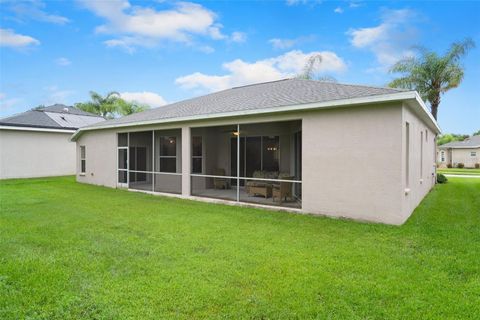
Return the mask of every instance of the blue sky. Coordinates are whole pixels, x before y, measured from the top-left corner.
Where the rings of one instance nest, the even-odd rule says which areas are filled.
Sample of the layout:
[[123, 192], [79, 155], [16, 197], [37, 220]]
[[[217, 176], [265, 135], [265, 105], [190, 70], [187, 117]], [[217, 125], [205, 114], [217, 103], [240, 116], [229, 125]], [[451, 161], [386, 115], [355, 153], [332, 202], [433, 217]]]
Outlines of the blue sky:
[[[319, 67], [319, 74], [333, 77], [340, 82], [384, 86], [393, 78], [387, 71], [391, 64], [405, 55], [411, 54], [412, 45], [421, 45], [443, 53], [452, 42], [470, 37], [480, 46], [480, 3], [474, 1], [410, 2], [388, 1], [263, 1], [222, 2], [118, 1], [0, 1], [0, 117], [24, 111], [41, 104], [64, 103], [68, 104], [88, 100], [88, 91], [93, 90], [102, 93], [114, 90], [120, 92], [124, 98], [157, 106], [233, 86], [290, 77], [298, 73], [310, 55], [318, 53], [324, 58]], [[480, 104], [477, 96], [480, 89], [480, 47], [469, 52], [464, 62], [466, 73], [462, 85], [444, 95], [439, 109], [439, 122], [444, 132], [471, 133], [480, 129]]]

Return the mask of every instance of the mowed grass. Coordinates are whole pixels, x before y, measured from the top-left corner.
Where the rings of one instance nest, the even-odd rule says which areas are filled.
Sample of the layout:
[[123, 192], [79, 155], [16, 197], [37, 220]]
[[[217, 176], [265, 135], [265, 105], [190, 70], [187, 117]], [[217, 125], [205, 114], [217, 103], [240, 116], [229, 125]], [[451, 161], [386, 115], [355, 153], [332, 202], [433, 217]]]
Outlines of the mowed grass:
[[75, 183], [72, 177], [0, 181], [0, 319], [158, 319], [162, 318], [291, 319], [478, 319], [480, 312], [480, 179], [451, 178], [447, 184], [436, 186], [406, 224], [400, 227], [195, 202], [154, 196]]
[[438, 168], [437, 171], [439, 173], [445, 174], [462, 175], [471, 175], [480, 176], [480, 169], [468, 169], [462, 168], [464, 169], [456, 168]]

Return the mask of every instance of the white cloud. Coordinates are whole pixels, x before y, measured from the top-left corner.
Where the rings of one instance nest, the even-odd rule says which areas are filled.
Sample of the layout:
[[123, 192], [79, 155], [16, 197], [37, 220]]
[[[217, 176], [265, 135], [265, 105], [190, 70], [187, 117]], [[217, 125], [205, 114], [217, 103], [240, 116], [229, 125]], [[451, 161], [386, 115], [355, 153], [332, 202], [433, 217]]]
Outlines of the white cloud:
[[68, 98], [72, 96], [75, 92], [72, 90], [68, 90], [60, 89], [57, 85], [53, 85], [43, 88], [46, 92], [46, 97], [44, 103], [44, 104], [48, 105], [51, 104], [60, 103], [67, 104], [68, 102]]
[[338, 7], [334, 9], [334, 13], [342, 14], [344, 11], [341, 7]]
[[209, 54], [215, 52], [215, 49], [209, 46], [202, 46], [198, 48], [198, 50], [204, 53]]
[[[132, 53], [137, 46], [152, 47], [163, 41], [169, 41], [193, 44], [196, 36], [206, 37], [215, 40], [229, 39], [229, 37], [221, 32], [222, 26], [216, 21], [217, 17], [215, 13], [198, 4], [187, 2], [177, 2], [171, 9], [159, 10], [150, 7], [132, 6], [127, 0], [114, 0], [110, 1], [83, 1], [85, 7], [106, 20], [106, 23], [95, 28], [97, 33], [116, 36], [104, 42], [108, 47], [121, 47]], [[233, 33], [232, 41], [243, 39], [241, 33]]]
[[66, 66], [71, 65], [71, 61], [68, 59], [64, 57], [61, 57], [57, 59], [56, 58], [55, 62], [57, 65], [62, 66]]
[[358, 2], [350, 2], [349, 5], [350, 8], [357, 8], [361, 6], [362, 6], [362, 4]]
[[63, 25], [71, 21], [67, 18], [59, 15], [50, 14], [43, 10], [45, 8], [45, 4], [41, 1], [37, 1], [17, 2], [9, 8], [20, 18], [26, 18], [35, 20], [45, 22]]
[[328, 51], [304, 53], [298, 50], [293, 50], [282, 55], [266, 59], [256, 61], [251, 63], [238, 59], [223, 64], [222, 66], [228, 73], [224, 75], [209, 75], [198, 72], [177, 78], [174, 83], [186, 89], [197, 89], [213, 92], [237, 86], [261, 82], [271, 81], [295, 76], [301, 73], [306, 63], [311, 56], [320, 54], [322, 57], [322, 61], [318, 68], [318, 73], [323, 73], [332, 72], [337, 73], [346, 70], [346, 65], [343, 60], [333, 52]]
[[417, 30], [412, 25], [411, 21], [415, 21], [415, 13], [407, 9], [400, 10], [391, 10], [385, 11], [381, 19], [381, 23], [377, 26], [364, 28], [350, 29], [347, 33], [350, 37], [351, 44], [355, 47], [369, 50], [374, 53], [379, 64], [385, 68], [390, 66], [403, 57], [412, 55], [412, 51], [408, 49], [413, 45], [417, 34]]
[[292, 47], [296, 44], [296, 40], [294, 39], [287, 39], [273, 38], [268, 41], [271, 45], [272, 43], [273, 48], [278, 49], [287, 49]]
[[272, 46], [275, 49], [288, 49], [300, 44], [313, 41], [316, 38], [312, 35], [308, 36], [302, 36], [297, 38], [289, 39], [285, 38], [283, 39], [279, 38], [275, 38], [271, 39], [268, 41]]
[[0, 46], [11, 47], [25, 47], [33, 45], [39, 45], [40, 41], [32, 37], [15, 33], [12, 29], [1, 29], [0, 27]]
[[6, 93], [0, 92], [0, 111], [4, 112], [5, 111], [13, 107], [23, 100], [20, 98], [8, 98]]
[[133, 102], [144, 105], [144, 104], [148, 105], [152, 107], [158, 107], [167, 104], [166, 100], [161, 96], [156, 93], [152, 92], [144, 91], [142, 92], [124, 92], [120, 93], [121, 98], [127, 101], [132, 102]]
[[311, 4], [313, 5], [322, 3], [322, 0], [286, 0], [286, 4], [289, 6], [291, 6], [303, 4], [303, 5], [307, 4]]
[[230, 38], [232, 42], [235, 42], [242, 43], [246, 41], [247, 37], [246, 33], [242, 32], [235, 31], [237, 32], [233, 32]]

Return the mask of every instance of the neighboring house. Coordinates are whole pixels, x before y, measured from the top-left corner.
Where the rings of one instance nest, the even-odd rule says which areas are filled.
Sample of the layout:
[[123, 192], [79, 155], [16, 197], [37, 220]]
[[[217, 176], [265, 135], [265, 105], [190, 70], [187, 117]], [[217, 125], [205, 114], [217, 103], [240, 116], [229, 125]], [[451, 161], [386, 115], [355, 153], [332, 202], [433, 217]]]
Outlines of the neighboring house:
[[105, 120], [104, 118], [93, 114], [59, 104], [47, 107], [33, 109], [20, 114], [0, 119], [0, 179], [69, 175], [75, 174], [75, 156], [76, 152], [75, 143], [70, 141], [70, 137], [78, 128]]
[[461, 163], [467, 168], [475, 168], [475, 164], [480, 164], [480, 135], [476, 135], [468, 138], [463, 141], [456, 141], [448, 143], [438, 146], [437, 155], [437, 162], [440, 167], [446, 167], [449, 165], [456, 168], [458, 164]]
[[87, 183], [164, 194], [175, 194], [183, 198], [281, 208], [298, 212], [326, 215], [395, 224], [403, 223], [435, 183], [435, 138], [440, 129], [416, 92], [393, 89], [295, 79], [288, 79], [234, 88], [179, 102], [79, 129], [71, 138], [77, 142], [77, 181]]

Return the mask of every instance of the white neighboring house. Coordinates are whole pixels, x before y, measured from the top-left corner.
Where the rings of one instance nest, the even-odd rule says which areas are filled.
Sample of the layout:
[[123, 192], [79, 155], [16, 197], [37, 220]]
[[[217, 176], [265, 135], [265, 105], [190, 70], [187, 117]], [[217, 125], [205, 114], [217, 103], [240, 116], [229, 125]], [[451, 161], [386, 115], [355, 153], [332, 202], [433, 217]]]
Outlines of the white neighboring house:
[[476, 135], [461, 141], [456, 141], [445, 144], [438, 147], [437, 154], [437, 162], [440, 167], [447, 167], [449, 164], [453, 167], [457, 167], [460, 162], [467, 168], [475, 168], [475, 164], [480, 164], [480, 135]]
[[34, 109], [5, 118], [0, 119], [0, 179], [71, 175], [75, 174], [76, 168], [76, 150], [75, 143], [70, 141], [70, 136], [79, 128], [106, 120], [103, 117], [61, 104], [56, 104], [48, 107]]

